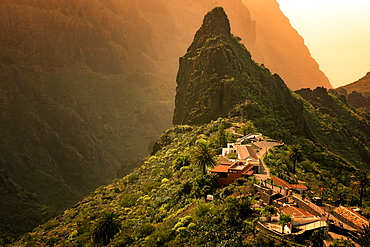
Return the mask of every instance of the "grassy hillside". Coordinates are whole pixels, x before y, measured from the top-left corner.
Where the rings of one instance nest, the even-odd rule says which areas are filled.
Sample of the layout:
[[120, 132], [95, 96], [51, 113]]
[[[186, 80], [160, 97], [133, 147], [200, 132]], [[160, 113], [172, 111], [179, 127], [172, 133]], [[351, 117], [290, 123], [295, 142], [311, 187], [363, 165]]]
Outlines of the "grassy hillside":
[[[247, 229], [245, 220], [252, 221], [258, 214], [249, 208], [255, 200], [255, 191], [252, 186], [241, 183], [222, 189], [216, 185], [214, 176], [201, 174], [201, 170], [194, 164], [190, 157], [190, 163], [183, 163], [180, 167], [176, 161], [181, 155], [185, 156], [195, 154], [197, 139], [208, 140], [211, 145], [216, 145], [216, 138], [220, 123], [217, 122], [197, 127], [185, 126], [177, 126], [166, 131], [158, 141], [162, 148], [149, 158], [145, 162], [139, 169], [122, 179], [115, 180], [112, 184], [98, 189], [89, 196], [56, 218], [37, 228], [32, 232], [24, 236], [17, 246], [42, 246], [46, 245], [61, 246], [94, 246], [92, 235], [97, 224], [108, 214], [113, 213], [116, 220], [122, 228], [111, 243], [112, 246], [173, 246], [190, 245], [201, 246], [206, 244], [227, 243], [242, 244], [246, 246], [262, 246], [270, 243], [274, 246], [283, 246], [281, 241], [273, 239], [263, 232], [254, 237]], [[205, 203], [204, 196], [209, 193], [214, 194], [216, 199], [212, 202]]]

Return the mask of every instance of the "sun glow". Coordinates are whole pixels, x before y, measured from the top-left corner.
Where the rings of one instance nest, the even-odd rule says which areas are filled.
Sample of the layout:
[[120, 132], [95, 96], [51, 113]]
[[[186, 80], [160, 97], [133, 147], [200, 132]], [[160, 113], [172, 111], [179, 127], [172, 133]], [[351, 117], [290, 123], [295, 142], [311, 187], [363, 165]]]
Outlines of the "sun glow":
[[321, 69], [328, 77], [334, 87], [338, 87], [350, 83], [359, 79], [365, 75], [370, 69], [370, 1], [366, 0], [277, 0], [281, 9], [290, 20], [292, 25], [304, 39], [312, 55], [319, 64]]

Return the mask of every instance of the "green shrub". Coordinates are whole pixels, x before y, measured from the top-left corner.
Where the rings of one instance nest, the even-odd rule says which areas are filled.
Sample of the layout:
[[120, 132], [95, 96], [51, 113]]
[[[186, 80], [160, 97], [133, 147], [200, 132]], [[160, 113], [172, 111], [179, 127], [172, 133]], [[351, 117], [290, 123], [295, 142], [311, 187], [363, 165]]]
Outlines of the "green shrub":
[[136, 193], [132, 193], [130, 194], [127, 193], [123, 194], [118, 204], [123, 207], [131, 207], [135, 205], [137, 201], [140, 197], [140, 195]]
[[141, 191], [146, 194], [147, 194], [153, 190], [155, 188], [159, 187], [161, 184], [161, 182], [150, 182], [152, 183], [148, 183], [141, 186]]
[[211, 211], [210, 206], [208, 206], [208, 205], [204, 203], [201, 203], [195, 208], [194, 213], [196, 216], [196, 217], [200, 218], [202, 217]]
[[178, 170], [177, 171], [181, 169], [181, 168], [185, 166], [189, 166], [190, 164], [190, 155], [186, 154], [180, 154], [173, 162], [173, 166], [174, 170]]
[[59, 238], [51, 237], [49, 238], [45, 241], [45, 244], [48, 246], [53, 246], [60, 240]]
[[143, 224], [139, 227], [136, 229], [135, 234], [136, 237], [141, 238], [145, 237], [149, 235], [155, 231], [155, 227], [151, 224], [149, 223], [145, 223]]

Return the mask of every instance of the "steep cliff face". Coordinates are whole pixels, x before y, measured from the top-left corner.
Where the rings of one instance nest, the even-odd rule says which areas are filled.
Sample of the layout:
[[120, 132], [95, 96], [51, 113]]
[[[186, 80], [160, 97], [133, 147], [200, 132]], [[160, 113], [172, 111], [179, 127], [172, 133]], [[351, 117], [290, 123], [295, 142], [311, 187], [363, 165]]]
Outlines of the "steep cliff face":
[[255, 31], [256, 35], [255, 42], [247, 45], [248, 50], [251, 52], [253, 59], [259, 63], [263, 64], [273, 72], [280, 75], [291, 90], [295, 90], [308, 87], [313, 89], [320, 85], [326, 88], [332, 88], [328, 79], [320, 69], [316, 61], [312, 58], [310, 53], [304, 43], [303, 39], [291, 25], [287, 17], [282, 13], [276, 0], [241, 0], [251, 13], [251, 17], [255, 26]]
[[[185, 56], [180, 59], [180, 65], [177, 79], [178, 83], [174, 116], [174, 124], [189, 124], [194, 125], [206, 123], [219, 117], [225, 117], [244, 121], [249, 120], [253, 121], [258, 130], [272, 138], [288, 140], [304, 140], [308, 146], [314, 143], [320, 149], [329, 150], [342, 158], [343, 164], [355, 163], [359, 167], [365, 167], [369, 165], [370, 153], [366, 147], [370, 144], [370, 126], [368, 116], [357, 112], [347, 105], [344, 97], [334, 92], [329, 92], [323, 87], [319, 87], [314, 90], [306, 89], [296, 91], [301, 97], [289, 90], [277, 74], [272, 75], [269, 70], [251, 60], [251, 56], [244, 46], [235, 37], [230, 34], [229, 22], [223, 9], [218, 7], [207, 14], [201, 27], [196, 34], [194, 40]], [[329, 162], [332, 169], [342, 169], [335, 166], [335, 162]], [[319, 162], [319, 158], [314, 162]]]
[[178, 84], [173, 124], [195, 124], [206, 123], [219, 117], [228, 117], [238, 114], [243, 114], [246, 119], [260, 119], [267, 114], [283, 114], [286, 118], [296, 122], [298, 126], [303, 126], [303, 116], [299, 114], [302, 104], [291, 95], [289, 90], [278, 75], [271, 75], [270, 71], [252, 61], [250, 54], [237, 38], [231, 35], [228, 19], [223, 9], [219, 7], [208, 13], [205, 18], [201, 27], [196, 34], [194, 40], [185, 56], [181, 58], [177, 80]]

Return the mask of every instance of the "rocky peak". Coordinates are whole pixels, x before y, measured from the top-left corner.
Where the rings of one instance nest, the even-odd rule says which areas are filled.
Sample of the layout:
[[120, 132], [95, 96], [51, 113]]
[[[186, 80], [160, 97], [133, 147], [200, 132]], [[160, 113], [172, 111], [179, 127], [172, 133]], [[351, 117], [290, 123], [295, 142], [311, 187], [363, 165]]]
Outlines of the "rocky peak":
[[230, 25], [229, 20], [223, 8], [221, 7], [217, 7], [212, 10], [213, 11], [208, 12], [204, 18], [203, 23], [199, 30], [197, 32], [194, 39], [192, 46], [190, 46], [189, 50], [195, 49], [204, 44], [204, 43], [206, 39], [204, 38], [208, 38], [213, 36], [217, 36], [221, 35], [226, 37], [230, 36]]
[[292, 96], [290, 91], [278, 75], [273, 75], [265, 66], [256, 64], [252, 59], [249, 52], [239, 39], [230, 34], [230, 28], [228, 19], [222, 8], [218, 7], [207, 14], [201, 27], [196, 34], [193, 42], [184, 57], [180, 58], [180, 64], [177, 79], [177, 84], [173, 124], [201, 124], [216, 120], [220, 117], [237, 117], [242, 115], [244, 119], [256, 119], [267, 114], [264, 109], [269, 109], [271, 115], [281, 114], [298, 123], [294, 126], [302, 126], [303, 118], [300, 113], [302, 105]]
[[[175, 102], [174, 124], [197, 124], [207, 122], [214, 120], [221, 116], [226, 116], [228, 111], [238, 98], [233, 96], [230, 85], [232, 81], [230, 73], [233, 69], [235, 54], [233, 42], [238, 42], [230, 35], [230, 23], [222, 7], [217, 7], [206, 14], [202, 25], [195, 35], [193, 42], [187, 51], [186, 55], [180, 59], [180, 64], [177, 79], [177, 92]], [[250, 59], [250, 54], [246, 51]]]

